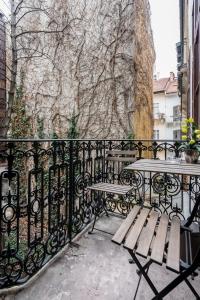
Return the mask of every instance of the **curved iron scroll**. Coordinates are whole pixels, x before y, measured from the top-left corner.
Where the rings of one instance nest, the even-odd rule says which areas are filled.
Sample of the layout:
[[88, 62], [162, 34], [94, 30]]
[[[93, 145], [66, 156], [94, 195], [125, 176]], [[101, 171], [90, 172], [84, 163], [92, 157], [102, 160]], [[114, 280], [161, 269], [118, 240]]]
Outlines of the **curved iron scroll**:
[[[182, 218], [186, 218], [194, 204], [196, 195], [200, 194], [200, 179], [196, 177], [186, 177], [157, 174], [147, 175], [142, 172], [131, 173], [124, 170], [124, 166], [117, 163], [108, 165], [106, 161], [107, 150], [131, 150], [136, 151], [137, 160], [146, 157], [156, 159], [165, 159], [169, 155], [180, 156], [178, 143], [167, 141], [161, 142], [155, 141], [117, 140], [51, 140], [41, 141], [34, 140], [24, 141], [2, 141], [6, 145], [0, 152], [0, 264], [0, 288], [10, 287], [22, 284], [35, 274], [79, 232], [91, 221], [97, 208], [94, 204], [96, 199], [87, 188], [91, 184], [99, 182], [107, 182], [134, 186], [133, 192], [125, 199], [108, 194], [102, 196], [108, 210], [119, 214], [126, 215], [138, 200], [137, 190], [140, 190], [146, 204], [161, 212], [165, 212], [171, 216], [175, 214]], [[99, 205], [99, 210], [103, 209]]]

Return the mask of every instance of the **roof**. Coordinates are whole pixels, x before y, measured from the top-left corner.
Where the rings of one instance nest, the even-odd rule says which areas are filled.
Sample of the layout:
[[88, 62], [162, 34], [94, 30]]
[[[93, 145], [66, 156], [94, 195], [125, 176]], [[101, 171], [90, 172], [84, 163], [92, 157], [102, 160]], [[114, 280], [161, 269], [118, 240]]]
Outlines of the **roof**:
[[166, 88], [166, 94], [177, 93], [178, 91], [178, 82], [176, 78], [172, 81], [169, 81]]
[[161, 78], [163, 79], [155, 80], [154, 79], [153, 85], [153, 89], [154, 93], [162, 92], [165, 91], [166, 86], [168, 81], [169, 81], [169, 78]]
[[153, 82], [153, 92], [156, 93], [164, 93], [168, 94], [177, 93], [178, 91], [178, 83], [177, 78], [173, 77], [175, 78], [167, 77], [169, 78], [163, 78], [156, 80], [156, 78]]

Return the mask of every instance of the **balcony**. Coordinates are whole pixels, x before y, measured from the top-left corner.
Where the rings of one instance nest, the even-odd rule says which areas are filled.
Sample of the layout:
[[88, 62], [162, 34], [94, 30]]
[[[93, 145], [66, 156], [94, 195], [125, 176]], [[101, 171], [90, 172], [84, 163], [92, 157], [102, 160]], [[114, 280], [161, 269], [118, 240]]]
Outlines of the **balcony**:
[[[176, 215], [183, 220], [188, 217], [194, 204], [195, 197], [199, 192], [199, 178], [184, 176], [172, 177], [168, 176], [161, 193], [154, 187], [151, 175], [138, 172], [135, 177], [123, 171], [123, 166], [115, 162], [108, 164], [105, 159], [107, 150], [115, 149], [136, 151], [138, 160], [147, 157], [157, 160], [162, 152], [165, 159], [174, 152], [174, 157], [180, 157], [179, 146], [181, 142], [165, 141], [107, 140], [14, 140], [5, 142], [0, 154], [2, 166], [0, 178], [1, 216], [1, 253], [0, 283], [2, 294], [14, 287], [21, 288], [37, 276], [45, 267], [48, 271], [30, 288], [23, 291], [16, 296], [16, 300], [23, 299], [45, 299], [48, 292], [48, 299], [132, 299], [138, 279], [134, 265], [128, 265], [128, 253], [123, 249], [111, 243], [110, 235], [103, 233], [96, 233], [89, 235], [85, 231], [94, 217], [95, 197], [86, 187], [93, 183], [100, 182], [131, 184], [135, 187], [129, 202], [114, 201], [109, 196], [106, 200], [108, 209], [113, 216], [109, 217], [103, 216], [99, 219], [97, 226], [106, 231], [115, 232], [124, 217], [136, 203], [142, 203], [138, 190], [142, 191], [142, 200], [148, 205], [158, 211], [166, 212], [169, 216]], [[151, 270], [154, 274], [159, 286], [173, 275], [160, 267], [154, 266]], [[185, 286], [181, 286], [173, 292], [174, 299], [180, 299], [180, 295], [191, 297], [190, 292]], [[146, 288], [144, 281], [140, 287], [140, 297], [151, 297], [151, 291]], [[50, 266], [63, 250], [65, 250], [63, 257]], [[199, 222], [199, 215], [195, 218]], [[159, 186], [163, 185], [161, 179]], [[198, 287], [199, 278], [196, 283]]]
[[157, 120], [161, 121], [163, 124], [165, 121], [166, 117], [164, 113], [161, 113], [159, 112], [154, 114], [154, 119]]

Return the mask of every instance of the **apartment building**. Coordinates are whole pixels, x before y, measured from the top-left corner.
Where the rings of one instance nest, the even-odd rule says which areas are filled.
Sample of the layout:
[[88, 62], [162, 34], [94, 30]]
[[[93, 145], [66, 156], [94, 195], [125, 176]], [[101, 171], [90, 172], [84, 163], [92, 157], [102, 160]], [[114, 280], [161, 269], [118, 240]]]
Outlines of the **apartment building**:
[[181, 106], [182, 116], [185, 117], [192, 116], [200, 126], [200, 0], [180, 0], [180, 31], [181, 41], [177, 44], [178, 64], [178, 82], [179, 82], [178, 86], [179, 92], [181, 96]]
[[181, 107], [180, 98], [178, 94], [178, 81], [173, 72], [170, 72], [170, 76], [165, 78], [154, 78], [154, 91], [153, 106], [154, 124], [153, 139], [170, 140], [180, 140], [181, 111]]

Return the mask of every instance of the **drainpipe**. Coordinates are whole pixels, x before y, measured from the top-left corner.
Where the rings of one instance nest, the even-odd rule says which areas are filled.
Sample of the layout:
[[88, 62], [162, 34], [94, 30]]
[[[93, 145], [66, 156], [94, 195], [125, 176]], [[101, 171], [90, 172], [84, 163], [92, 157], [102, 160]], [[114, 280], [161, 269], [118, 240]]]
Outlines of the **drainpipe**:
[[[185, 5], [184, 0], [179, 0], [179, 7], [180, 23], [180, 34], [181, 50], [181, 65], [180, 69], [183, 66], [184, 62], [184, 7]], [[181, 78], [181, 82], [180, 86], [181, 88], [180, 92], [181, 100], [181, 120], [183, 117], [183, 99], [182, 80], [182, 75]]]

